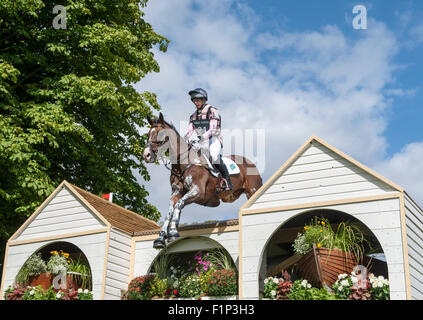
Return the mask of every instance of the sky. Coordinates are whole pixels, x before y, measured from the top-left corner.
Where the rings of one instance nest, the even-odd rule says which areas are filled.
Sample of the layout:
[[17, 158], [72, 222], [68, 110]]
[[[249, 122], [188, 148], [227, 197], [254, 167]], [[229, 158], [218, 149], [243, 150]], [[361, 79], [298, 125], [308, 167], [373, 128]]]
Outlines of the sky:
[[[171, 121], [182, 134], [186, 132], [189, 115], [195, 110], [187, 91], [200, 86], [208, 91], [210, 104], [217, 107], [221, 113], [223, 129], [230, 133], [236, 130], [251, 131], [256, 140], [264, 132], [264, 144], [251, 153], [258, 166], [264, 183], [311, 135], [316, 135], [343, 152], [404, 188], [421, 207], [423, 203], [423, 132], [421, 128], [423, 91], [421, 78], [423, 67], [423, 2], [418, 0], [385, 1], [309, 0], [284, 1], [226, 0], [150, 0], [144, 9], [146, 21], [152, 25], [155, 31], [169, 39], [171, 44], [165, 54], [154, 48], [155, 57], [160, 66], [160, 72], [149, 74], [134, 86], [139, 92], [150, 91], [156, 93], [166, 120]], [[146, 164], [151, 176], [151, 181], [138, 180], [150, 193], [148, 200], [165, 216], [168, 209], [170, 196], [169, 171], [162, 165]], [[189, 223], [238, 218], [238, 209], [247, 201], [243, 194], [236, 202], [209, 209], [192, 203], [182, 210], [180, 223]], [[234, 144], [226, 143], [223, 147], [223, 155], [233, 154]], [[366, 9], [353, 12], [356, 5]]]

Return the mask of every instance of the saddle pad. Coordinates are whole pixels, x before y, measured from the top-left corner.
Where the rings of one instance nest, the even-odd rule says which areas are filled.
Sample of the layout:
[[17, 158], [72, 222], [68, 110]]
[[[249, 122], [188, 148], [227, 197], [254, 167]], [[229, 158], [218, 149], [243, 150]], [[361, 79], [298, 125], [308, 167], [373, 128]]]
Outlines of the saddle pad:
[[235, 174], [239, 174], [240, 172], [240, 170], [237, 164], [231, 159], [226, 157], [222, 157], [223, 161], [225, 164], [227, 168], [230, 175]]

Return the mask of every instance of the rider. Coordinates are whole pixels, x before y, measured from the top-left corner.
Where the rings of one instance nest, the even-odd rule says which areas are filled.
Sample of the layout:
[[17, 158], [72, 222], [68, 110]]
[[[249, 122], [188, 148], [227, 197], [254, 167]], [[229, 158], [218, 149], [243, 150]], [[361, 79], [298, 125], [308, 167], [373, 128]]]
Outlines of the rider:
[[196, 107], [196, 111], [190, 116], [190, 121], [188, 129], [187, 138], [188, 142], [194, 145], [206, 146], [212, 161], [217, 167], [222, 175], [223, 179], [226, 183], [226, 190], [231, 190], [233, 187], [227, 168], [222, 159], [222, 147], [223, 145], [221, 133], [221, 116], [216, 108], [207, 103], [208, 97], [207, 92], [201, 88], [197, 88], [188, 92], [191, 97], [191, 100]]

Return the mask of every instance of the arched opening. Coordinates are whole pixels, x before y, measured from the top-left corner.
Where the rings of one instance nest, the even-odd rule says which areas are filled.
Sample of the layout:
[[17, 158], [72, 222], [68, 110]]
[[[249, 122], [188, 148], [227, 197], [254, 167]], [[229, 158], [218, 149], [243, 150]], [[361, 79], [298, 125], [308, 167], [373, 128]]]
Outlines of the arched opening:
[[[45, 289], [53, 285], [53, 276], [65, 272], [67, 279], [66, 285], [62, 283], [61, 288], [79, 288], [92, 290], [92, 277], [90, 265], [86, 256], [80, 248], [70, 242], [60, 241], [56, 241], [48, 244], [40, 248], [31, 255], [22, 266], [15, 279], [15, 283], [22, 286], [31, 285], [33, 286], [39, 284]], [[34, 279], [40, 275], [44, 275], [43, 280]]]
[[[214, 264], [219, 268], [232, 268], [237, 272], [237, 267], [235, 262], [227, 250], [217, 242], [209, 238], [200, 236], [188, 237], [179, 239], [160, 252], [150, 266], [149, 273], [157, 273], [158, 263], [166, 263], [167, 266], [180, 267], [192, 272], [205, 271]], [[203, 264], [203, 270], [197, 269], [189, 270], [191, 262], [195, 260], [204, 262], [211, 261], [210, 265], [207, 263]]]
[[366, 266], [369, 272], [388, 278], [388, 268], [383, 250], [378, 240], [372, 231], [363, 223], [355, 217], [344, 212], [326, 209], [305, 211], [288, 220], [275, 231], [268, 241], [262, 253], [259, 275], [259, 294], [263, 297], [264, 281], [268, 276], [282, 276], [282, 271], [287, 271], [293, 281], [297, 279], [304, 279], [298, 269], [301, 256], [297, 254], [294, 249], [294, 242], [298, 235], [304, 232], [304, 226], [308, 225], [315, 217], [323, 218], [330, 222], [331, 227], [335, 232], [340, 223], [345, 222], [357, 226], [366, 239], [363, 243], [363, 252], [365, 259]]
[[163, 290], [158, 290], [153, 293], [159, 297], [202, 297], [206, 298], [210, 296], [236, 296], [238, 293], [238, 273], [237, 266], [229, 252], [218, 242], [207, 237], [199, 236], [187, 237], [178, 239], [158, 254], [151, 264], [148, 273], [155, 277], [156, 286], [162, 286]]

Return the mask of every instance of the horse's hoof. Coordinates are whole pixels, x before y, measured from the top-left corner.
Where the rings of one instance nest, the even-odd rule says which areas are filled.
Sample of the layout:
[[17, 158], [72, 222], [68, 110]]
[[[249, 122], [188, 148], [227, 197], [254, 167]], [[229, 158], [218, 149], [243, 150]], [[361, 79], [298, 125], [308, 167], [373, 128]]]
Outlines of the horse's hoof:
[[162, 249], [166, 247], [166, 245], [165, 241], [159, 238], [160, 239], [156, 239], [153, 243], [153, 248], [156, 249]]
[[166, 240], [167, 237], [165, 232], [163, 231], [162, 230], [159, 234], [159, 236], [153, 243], [153, 248], [157, 249], [161, 249], [165, 248], [166, 244], [165, 240]]

